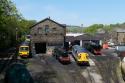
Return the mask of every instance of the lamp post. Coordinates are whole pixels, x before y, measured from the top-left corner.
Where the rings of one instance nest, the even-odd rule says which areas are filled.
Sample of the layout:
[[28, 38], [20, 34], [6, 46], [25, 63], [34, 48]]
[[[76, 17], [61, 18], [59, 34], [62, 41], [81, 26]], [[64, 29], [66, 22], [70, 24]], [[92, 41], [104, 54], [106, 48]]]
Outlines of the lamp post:
[[18, 28], [16, 28], [16, 43], [17, 45], [17, 41], [18, 37], [17, 36]]
[[17, 61], [18, 49], [18, 29], [17, 27], [15, 31], [16, 41], [16, 53], [14, 59]]

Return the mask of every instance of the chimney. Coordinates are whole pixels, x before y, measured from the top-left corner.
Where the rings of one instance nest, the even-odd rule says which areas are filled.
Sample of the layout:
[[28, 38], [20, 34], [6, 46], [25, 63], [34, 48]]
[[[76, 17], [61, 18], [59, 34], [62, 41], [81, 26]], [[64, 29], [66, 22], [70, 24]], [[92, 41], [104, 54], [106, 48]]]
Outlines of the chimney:
[[50, 15], [48, 18], [50, 19]]

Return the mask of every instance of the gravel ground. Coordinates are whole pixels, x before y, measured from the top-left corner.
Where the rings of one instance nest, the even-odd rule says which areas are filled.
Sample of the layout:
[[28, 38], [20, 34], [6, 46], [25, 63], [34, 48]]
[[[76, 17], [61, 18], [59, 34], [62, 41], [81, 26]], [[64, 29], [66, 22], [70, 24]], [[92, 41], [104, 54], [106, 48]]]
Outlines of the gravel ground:
[[29, 71], [31, 74], [32, 78], [33, 78], [35, 83], [56, 83], [56, 78], [55, 80], [56, 76], [56, 71], [55, 71], [50, 67], [48, 65], [45, 61], [40, 60], [40, 58], [38, 59], [39, 58], [35, 59], [37, 58], [29, 60], [29, 64], [28, 62], [27, 67]]
[[[82, 67], [77, 65], [74, 59], [73, 61], [73, 58], [71, 64], [67, 64], [65, 65], [58, 62], [55, 58], [50, 55], [52, 54], [48, 52], [48, 55], [44, 54], [35, 55], [33, 58], [28, 59], [24, 59], [25, 64], [31, 75], [34, 81], [34, 83], [124, 83], [124, 80], [123, 82], [120, 68], [120, 62], [119, 58], [111, 56], [92, 56], [90, 57], [95, 63], [96, 64], [89, 67], [82, 66]], [[4, 74], [1, 74], [0, 77], [0, 83], [4, 83], [3, 82]]]
[[104, 83], [124, 83], [124, 82], [121, 75], [120, 60], [121, 59], [111, 56], [99, 56], [101, 57], [97, 56], [99, 57], [92, 57], [95, 59], [95, 63], [99, 70], [101, 75], [103, 78]]
[[119, 66], [119, 62], [120, 63], [118, 58], [111, 56], [112, 57], [108, 56], [91, 56], [92, 60], [94, 61], [96, 66], [85, 67], [81, 67], [77, 65], [74, 61], [70, 64], [64, 65], [60, 63], [54, 58], [49, 55], [50, 56], [44, 55], [35, 55], [37, 56], [29, 60], [29, 64], [28, 62], [27, 67], [31, 74], [35, 82], [36, 83], [124, 83], [123, 79], [122, 81], [121, 71]]

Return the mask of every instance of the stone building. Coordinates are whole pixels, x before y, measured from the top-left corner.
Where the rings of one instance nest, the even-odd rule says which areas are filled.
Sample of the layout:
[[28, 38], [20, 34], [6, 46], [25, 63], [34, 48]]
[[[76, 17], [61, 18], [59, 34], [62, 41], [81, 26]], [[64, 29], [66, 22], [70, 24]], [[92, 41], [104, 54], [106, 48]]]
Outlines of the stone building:
[[117, 34], [117, 43], [119, 44], [124, 43], [125, 45], [125, 29], [118, 29], [116, 30]]
[[52, 46], [63, 45], [65, 40], [66, 30], [66, 26], [64, 24], [60, 24], [54, 21], [49, 18], [47, 18], [37, 23], [31, 27], [31, 33], [30, 31], [31, 37], [31, 42], [34, 47], [36, 51], [36, 53], [46, 53], [47, 48], [48, 46]]
[[123, 44], [124, 43], [125, 45], [125, 29], [120, 28], [117, 28], [113, 29], [110, 33], [110, 34], [112, 42], [116, 44], [116, 45], [119, 44]]

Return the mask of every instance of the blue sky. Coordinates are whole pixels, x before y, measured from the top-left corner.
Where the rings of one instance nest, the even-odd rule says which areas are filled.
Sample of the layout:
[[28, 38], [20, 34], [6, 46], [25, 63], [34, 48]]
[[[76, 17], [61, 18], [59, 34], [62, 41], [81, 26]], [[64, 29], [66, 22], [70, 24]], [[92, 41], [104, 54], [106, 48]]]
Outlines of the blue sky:
[[12, 0], [21, 14], [27, 19], [31, 20], [35, 20], [39, 21], [45, 18], [50, 16], [51, 18], [52, 19], [58, 22], [63, 24], [74, 25], [79, 25], [83, 24], [83, 26], [88, 26], [94, 24], [110, 24], [121, 23], [125, 22], [125, 0]]

